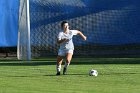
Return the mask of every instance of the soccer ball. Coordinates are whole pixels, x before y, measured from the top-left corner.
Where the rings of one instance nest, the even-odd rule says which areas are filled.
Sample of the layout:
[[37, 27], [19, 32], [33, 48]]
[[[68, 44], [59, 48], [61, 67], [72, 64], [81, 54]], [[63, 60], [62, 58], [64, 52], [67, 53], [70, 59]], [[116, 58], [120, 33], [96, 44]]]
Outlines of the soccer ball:
[[97, 70], [93, 70], [93, 69], [89, 71], [89, 75], [92, 76], [98, 76], [98, 74]]

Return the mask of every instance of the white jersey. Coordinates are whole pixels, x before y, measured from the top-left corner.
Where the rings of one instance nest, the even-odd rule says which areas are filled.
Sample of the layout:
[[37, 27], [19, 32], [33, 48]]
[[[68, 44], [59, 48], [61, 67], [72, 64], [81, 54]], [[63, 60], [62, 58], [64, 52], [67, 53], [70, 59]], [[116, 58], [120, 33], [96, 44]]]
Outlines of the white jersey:
[[73, 35], [77, 35], [78, 31], [76, 30], [69, 30], [69, 32], [67, 34], [63, 32], [59, 32], [58, 37], [57, 36], [58, 40], [65, 39], [63, 38], [70, 39], [66, 42], [64, 42], [60, 44], [60, 50], [74, 50], [74, 47], [72, 39]]

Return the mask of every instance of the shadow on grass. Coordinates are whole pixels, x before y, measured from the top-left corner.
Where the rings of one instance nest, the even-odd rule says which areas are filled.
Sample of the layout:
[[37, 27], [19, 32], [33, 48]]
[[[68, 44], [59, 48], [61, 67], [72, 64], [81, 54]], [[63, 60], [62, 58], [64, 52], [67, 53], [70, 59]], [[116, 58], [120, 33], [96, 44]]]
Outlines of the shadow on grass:
[[4, 77], [9, 77], [13, 78], [11, 77], [16, 78], [22, 78], [35, 77], [43, 77], [41, 76], [46, 77], [57, 77], [61, 76], [59, 77], [66, 76], [88, 76], [88, 74], [72, 74], [62, 75], [64, 74], [58, 75], [53, 74], [50, 74], [46, 75], [35, 75], [37, 76], [33, 75], [34, 76], [30, 75], [29, 76], [27, 75], [24, 76], [24, 75], [19, 76], [21, 75], [17, 76], [19, 75], [15, 76], [11, 75], [12, 76], [8, 75], [10, 76], [6, 76]]
[[[140, 64], [140, 58], [89, 58], [91, 59], [85, 58], [76, 58], [78, 59], [73, 59], [71, 63], [71, 65], [85, 65], [100, 64]], [[0, 62], [0, 66], [32, 66], [47, 65], [55, 65], [56, 63], [56, 61], [52, 60], [51, 61], [49, 60], [43, 61], [37, 60], [35, 61], [4, 61]], [[63, 63], [64, 65], [64, 62]]]
[[19, 62], [2, 62], [1, 64], [0, 62], [0, 66], [33, 66], [46, 65], [55, 65], [57, 63], [53, 62], [24, 62], [26, 63], [21, 62], [17, 63]]
[[[6, 76], [4, 77], [18, 78], [22, 78], [35, 77], [43, 77], [41, 76], [46, 77], [58, 77], [71, 76], [79, 76], [80, 77], [85, 76], [89, 76], [89, 74], [83, 74], [75, 73], [71, 73], [73, 74], [69, 74], [63, 75], [64, 74], [58, 75], [53, 74], [39, 75], [35, 75], [31, 76], [33, 75], [26, 76], [28, 75], [23, 76], [25, 75], [17, 76], [11, 76], [9, 75], [10, 76]], [[124, 75], [122, 76], [129, 75], [140, 74], [140, 73], [99, 73], [100, 74], [97, 76], [101, 76], [112, 75], [110, 76], [115, 75], [119, 75], [117, 76]], [[91, 77], [92, 77], [92, 76], [91, 75]]]
[[89, 74], [80, 74], [74, 73], [76, 74], [72, 73], [74, 74], [70, 74], [62, 75], [64, 74], [58, 75], [43, 75], [46, 76], [70, 76], [74, 75], [75, 76], [87, 75]]

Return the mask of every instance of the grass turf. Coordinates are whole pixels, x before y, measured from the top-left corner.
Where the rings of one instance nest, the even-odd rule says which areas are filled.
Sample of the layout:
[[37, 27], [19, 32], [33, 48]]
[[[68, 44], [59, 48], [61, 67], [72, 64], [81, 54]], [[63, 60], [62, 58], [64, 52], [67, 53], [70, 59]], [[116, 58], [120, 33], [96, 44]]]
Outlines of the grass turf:
[[[140, 93], [140, 78], [139, 80], [140, 74], [140, 64], [132, 64], [134, 63], [138, 63], [140, 60], [139, 58], [103, 58], [87, 59], [83, 58], [79, 59], [78, 58], [74, 58], [71, 64], [68, 69], [68, 74], [66, 75], [55, 76], [56, 72], [55, 59], [42, 60], [34, 61], [29, 62], [31, 63], [26, 62], [12, 61], [1, 61], [0, 64], [0, 93]], [[96, 77], [88, 75], [88, 71], [93, 68], [97, 70], [100, 74]], [[109, 64], [97, 64], [98, 63], [102, 63], [102, 61], [104, 63], [105, 62]], [[117, 64], [110, 64], [111, 62], [112, 63], [114, 62]], [[128, 62], [130, 64], [125, 64]], [[122, 63], [124, 64], [119, 64]]]

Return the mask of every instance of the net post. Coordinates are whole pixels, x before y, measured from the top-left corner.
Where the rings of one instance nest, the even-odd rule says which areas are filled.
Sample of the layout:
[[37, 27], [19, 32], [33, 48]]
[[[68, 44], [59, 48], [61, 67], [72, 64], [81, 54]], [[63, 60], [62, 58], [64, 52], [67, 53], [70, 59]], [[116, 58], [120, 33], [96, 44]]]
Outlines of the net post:
[[27, 27], [28, 35], [28, 39], [27, 44], [28, 42], [27, 47], [28, 51], [27, 52], [27, 60], [31, 60], [31, 50], [30, 37], [30, 18], [29, 5], [29, 0], [26, 0], [27, 9], [26, 7], [27, 11], [26, 9], [27, 13]]

